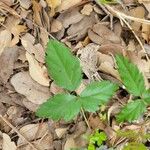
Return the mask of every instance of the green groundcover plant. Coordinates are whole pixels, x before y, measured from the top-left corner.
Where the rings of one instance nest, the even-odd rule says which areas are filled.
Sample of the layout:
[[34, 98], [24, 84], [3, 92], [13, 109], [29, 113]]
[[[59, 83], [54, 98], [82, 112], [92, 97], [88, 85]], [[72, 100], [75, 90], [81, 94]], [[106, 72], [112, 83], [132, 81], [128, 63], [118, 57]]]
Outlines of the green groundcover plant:
[[[75, 95], [71, 94], [80, 86], [82, 78], [82, 73], [79, 60], [74, 56], [72, 54], [69, 48], [64, 45], [56, 40], [50, 40], [47, 46], [46, 55], [45, 59], [49, 75], [55, 82], [59, 86], [65, 89], [66, 93], [55, 95], [47, 100], [47, 102], [43, 103], [36, 112], [37, 116], [44, 118], [50, 118], [57, 121], [58, 120], [63, 119], [67, 121], [71, 120], [79, 114], [80, 110], [83, 110], [89, 112], [96, 112], [101, 105], [106, 105], [118, 89], [118, 85], [109, 81], [95, 81], [90, 84], [82, 91], [80, 95]], [[137, 119], [146, 111], [146, 107], [150, 104], [150, 90], [145, 89], [144, 79], [142, 75], [138, 69], [137, 66], [129, 62], [129, 60], [121, 55], [116, 55], [116, 61], [118, 68], [119, 73], [123, 83], [127, 91], [134, 96], [134, 101], [130, 102], [125, 106], [123, 108], [119, 114], [118, 113], [117, 120], [120, 122], [128, 121], [130, 122]]]

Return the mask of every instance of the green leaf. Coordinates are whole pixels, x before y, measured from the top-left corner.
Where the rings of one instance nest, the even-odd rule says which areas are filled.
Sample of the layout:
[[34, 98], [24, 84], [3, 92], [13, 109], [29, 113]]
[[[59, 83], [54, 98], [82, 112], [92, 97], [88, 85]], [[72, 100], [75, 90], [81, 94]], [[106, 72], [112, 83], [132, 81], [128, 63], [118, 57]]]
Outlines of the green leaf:
[[150, 105], [150, 89], [146, 90], [145, 91], [142, 95], [143, 100], [144, 100], [147, 105]]
[[124, 57], [121, 55], [116, 55], [116, 60], [118, 68], [118, 70], [124, 85], [125, 85], [128, 91], [135, 96], [141, 96], [142, 94], [145, 90], [144, 78], [143, 77], [136, 65], [133, 65], [135, 64], [129, 62], [129, 60], [125, 57]]
[[129, 103], [125, 106], [117, 117], [117, 121], [119, 122], [128, 121], [130, 122], [135, 120], [139, 118], [146, 110], [146, 106], [143, 100], [139, 99], [140, 100], [136, 100], [134, 101]]
[[148, 150], [146, 146], [144, 144], [135, 142], [132, 142], [130, 143], [126, 146], [122, 149], [124, 150]]
[[54, 120], [58, 120], [64, 118], [65, 121], [68, 121], [75, 117], [80, 111], [81, 106], [80, 105], [76, 100], [77, 100], [76, 96], [75, 96], [68, 94], [58, 94], [51, 98], [46, 102], [42, 104], [39, 108], [36, 113], [37, 116], [46, 118], [50, 118]]
[[80, 84], [81, 82], [82, 76], [81, 69], [79, 61], [76, 57], [74, 57], [70, 51], [70, 49], [63, 44], [59, 42], [56, 40], [50, 40], [48, 43], [46, 53], [46, 62], [49, 74], [54, 80], [57, 85], [71, 91], [75, 90]]
[[112, 83], [108, 81], [102, 81], [100, 82], [96, 82], [89, 84], [86, 88], [80, 95], [79, 102], [80, 102], [82, 106], [85, 111], [94, 112], [99, 109], [99, 105], [102, 105], [107, 103], [114, 94], [115, 92], [118, 88], [118, 86], [117, 85]]

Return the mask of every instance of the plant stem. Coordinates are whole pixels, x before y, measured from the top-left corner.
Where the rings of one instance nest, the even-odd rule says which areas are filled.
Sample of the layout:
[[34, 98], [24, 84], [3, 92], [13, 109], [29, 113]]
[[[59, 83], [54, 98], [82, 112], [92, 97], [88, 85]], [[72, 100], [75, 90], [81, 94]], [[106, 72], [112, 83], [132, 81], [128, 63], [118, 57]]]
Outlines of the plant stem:
[[81, 111], [87, 125], [90, 130], [91, 130], [91, 128], [87, 119], [84, 112], [83, 108], [81, 106]]

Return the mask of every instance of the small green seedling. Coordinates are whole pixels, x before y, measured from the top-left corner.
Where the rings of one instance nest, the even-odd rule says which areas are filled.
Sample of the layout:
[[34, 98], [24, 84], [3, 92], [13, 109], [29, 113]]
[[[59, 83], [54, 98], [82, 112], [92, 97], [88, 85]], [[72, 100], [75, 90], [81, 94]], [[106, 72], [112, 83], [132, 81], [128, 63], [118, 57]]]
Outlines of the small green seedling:
[[123, 83], [125, 86], [127, 91], [134, 96], [134, 101], [129, 102], [126, 106], [124, 106], [122, 110], [118, 116], [117, 115], [117, 120], [120, 122], [128, 121], [130, 122], [137, 119], [146, 111], [146, 107], [150, 104], [150, 90], [147, 90], [145, 86], [144, 79], [143, 75], [142, 74], [137, 67], [137, 66], [130, 62], [129, 61], [126, 57], [124, 57], [121, 55], [117, 55], [116, 57], [116, 61], [118, 68], [119, 73]]
[[[80, 95], [75, 95], [69, 94], [78, 88], [81, 83], [82, 77], [82, 73], [79, 61], [76, 57], [72, 55], [69, 48], [64, 45], [56, 40], [50, 40], [48, 43], [46, 53], [46, 63], [50, 77], [53, 79], [58, 86], [62, 87], [68, 91], [68, 93], [59, 94], [52, 97], [46, 102], [40, 106], [36, 113], [38, 117], [50, 118], [54, 120], [58, 120], [63, 119], [66, 121], [72, 120], [76, 116], [77, 116], [81, 109], [82, 110], [92, 112], [99, 110], [99, 106], [106, 105], [115, 93], [119, 86], [109, 81], [94, 82], [90, 84], [82, 91]], [[142, 73], [138, 70], [137, 66], [133, 64], [125, 57], [121, 55], [116, 55], [116, 62], [118, 66], [118, 70], [123, 83], [125, 86], [128, 92], [134, 96], [134, 101], [128, 103], [122, 110], [117, 117], [117, 120], [120, 122], [128, 121], [130, 122], [137, 119], [146, 111], [146, 107], [150, 104], [150, 89], [147, 90], [144, 83], [144, 79]]]
[[74, 57], [71, 52], [69, 48], [64, 45], [56, 40], [50, 40], [48, 43], [46, 53], [46, 63], [50, 77], [54, 80], [57, 85], [64, 88], [64, 89], [69, 90], [67, 94], [59, 94], [52, 97], [46, 102], [40, 106], [36, 113], [38, 117], [50, 118], [54, 120], [58, 120], [63, 119], [66, 121], [72, 120], [80, 111], [81, 110], [92, 112], [99, 110], [99, 106], [102, 105], [106, 104], [111, 98], [114, 94], [118, 87], [117, 85], [108, 81], [94, 82], [90, 84], [82, 91], [80, 95], [77, 96], [68, 93], [73, 91], [74, 91], [78, 88], [81, 83], [82, 77], [82, 73], [80, 65], [78, 58]]
[[107, 140], [107, 136], [104, 132], [100, 132], [97, 130], [94, 134], [90, 135], [89, 140], [88, 150], [96, 150], [96, 146], [99, 147]]

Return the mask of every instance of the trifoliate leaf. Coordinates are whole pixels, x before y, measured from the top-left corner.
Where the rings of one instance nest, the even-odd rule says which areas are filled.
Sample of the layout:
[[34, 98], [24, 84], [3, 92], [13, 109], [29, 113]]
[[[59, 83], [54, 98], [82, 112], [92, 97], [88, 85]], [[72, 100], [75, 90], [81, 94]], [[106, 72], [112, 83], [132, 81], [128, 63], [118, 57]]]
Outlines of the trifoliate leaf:
[[130, 122], [138, 119], [146, 110], [146, 105], [143, 100], [139, 99], [140, 100], [136, 100], [134, 101], [129, 103], [125, 106], [117, 117], [118, 122], [128, 121]]
[[43, 103], [37, 111], [37, 113], [36, 111], [37, 116], [46, 118], [50, 118], [54, 120], [58, 120], [63, 118], [66, 121], [68, 121], [74, 118], [79, 112], [81, 107], [79, 103], [77, 103], [77, 99], [76, 96], [75, 96], [68, 94], [59, 94], [57, 95], [56, 95], [48, 100], [47, 102]]
[[129, 62], [129, 60], [125, 57], [124, 57], [121, 55], [117, 55], [116, 57], [117, 67], [118, 65], [118, 70], [124, 85], [125, 85], [128, 91], [135, 96], [141, 96], [142, 94], [145, 90], [144, 78], [143, 77], [136, 65], [133, 65], [135, 64]]
[[112, 83], [108, 81], [103, 81], [99, 82], [96, 82], [92, 83], [86, 87], [86, 88], [80, 95], [79, 102], [80, 102], [82, 106], [85, 111], [94, 112], [99, 109], [99, 105], [102, 105], [107, 103], [114, 94], [115, 92], [118, 88], [118, 86], [117, 85]]
[[56, 40], [50, 40], [48, 43], [46, 53], [46, 62], [49, 74], [50, 74], [50, 77], [52, 77], [57, 85], [71, 91], [75, 90], [80, 84], [81, 82], [82, 77], [80, 64], [78, 59], [71, 54], [70, 49], [63, 44], [59, 42]]

